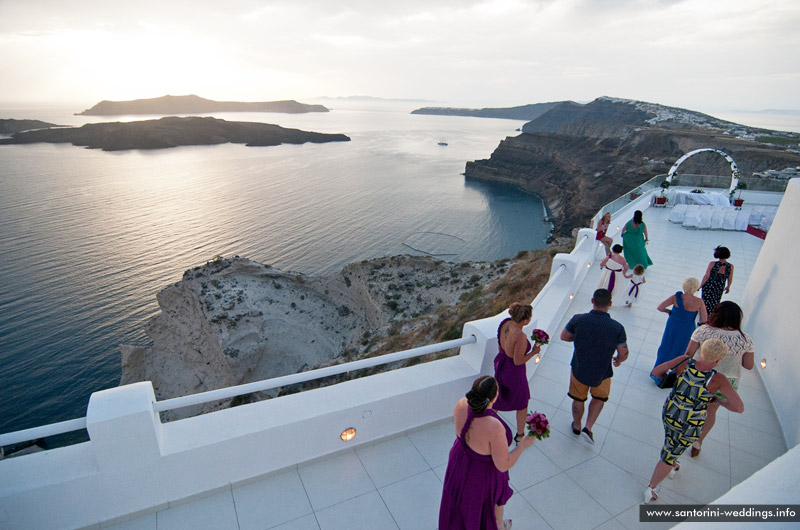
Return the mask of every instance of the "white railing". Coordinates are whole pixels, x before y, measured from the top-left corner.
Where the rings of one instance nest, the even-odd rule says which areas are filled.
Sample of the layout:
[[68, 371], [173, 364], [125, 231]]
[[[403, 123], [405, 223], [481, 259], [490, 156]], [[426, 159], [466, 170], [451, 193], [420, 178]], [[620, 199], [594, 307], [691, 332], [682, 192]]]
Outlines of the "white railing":
[[246, 384], [160, 401], [154, 404], [154, 411], [160, 412], [232, 398], [240, 395], [272, 389], [313, 380], [417, 357], [475, 343], [478, 339], [473, 335], [467, 337], [379, 356], [294, 374]]
[[85, 429], [86, 427], [86, 417], [82, 417], [57, 423], [22, 430], [0, 435], [0, 447], [18, 444], [24, 442], [75, 431]]
[[[269, 379], [156, 402], [153, 407], [155, 411], [160, 412], [227, 399], [254, 392], [259, 392], [294, 384], [306, 382], [326, 377], [422, 356], [475, 343], [477, 339], [474, 335], [462, 338], [388, 354], [380, 356]], [[0, 435], [0, 447], [13, 445], [50, 436], [86, 429], [86, 417], [83, 417], [58, 423], [22, 430]]]

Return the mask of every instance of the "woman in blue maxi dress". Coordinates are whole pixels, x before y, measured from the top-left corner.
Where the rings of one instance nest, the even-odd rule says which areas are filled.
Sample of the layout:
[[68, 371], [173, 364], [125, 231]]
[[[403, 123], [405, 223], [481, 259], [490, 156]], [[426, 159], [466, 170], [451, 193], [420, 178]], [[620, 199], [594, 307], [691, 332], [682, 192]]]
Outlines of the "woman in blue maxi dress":
[[[691, 277], [683, 279], [683, 292], [677, 292], [659, 304], [658, 310], [669, 314], [668, 318], [657, 353], [657, 357], [654, 367], [684, 354], [695, 329], [698, 315], [701, 323], [705, 323], [707, 316], [703, 300], [694, 294], [699, 287], [699, 280]], [[651, 374], [651, 378], [659, 385], [660, 379]]]

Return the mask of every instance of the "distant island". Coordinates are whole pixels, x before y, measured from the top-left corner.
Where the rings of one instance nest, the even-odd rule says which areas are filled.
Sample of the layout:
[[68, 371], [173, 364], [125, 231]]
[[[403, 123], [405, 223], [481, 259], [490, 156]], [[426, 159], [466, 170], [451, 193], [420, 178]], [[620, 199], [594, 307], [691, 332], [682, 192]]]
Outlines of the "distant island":
[[9, 135], [24, 131], [56, 127], [60, 127], [62, 126], [38, 120], [26, 119], [0, 119], [0, 135]]
[[233, 122], [207, 117], [166, 117], [156, 120], [87, 124], [80, 127], [67, 127], [31, 130], [14, 134], [11, 138], [0, 139], [0, 144], [65, 143], [108, 151], [135, 149], [154, 149], [193, 145], [213, 145], [227, 143], [237, 143], [249, 146], [273, 146], [283, 144], [321, 143], [337, 141], [350, 141], [349, 137], [343, 134], [328, 134], [285, 128], [273, 124], [249, 122]]
[[426, 107], [414, 110], [410, 114], [436, 115], [457, 116], [478, 117], [508, 119], [527, 120], [533, 120], [565, 102], [550, 102], [548, 103], [539, 103], [513, 107], [503, 108], [489, 108], [477, 109], [442, 107]]
[[305, 104], [292, 100], [265, 102], [247, 102], [215, 101], [194, 95], [178, 96], [168, 95], [156, 98], [132, 100], [128, 101], [103, 101], [84, 111], [75, 115], [111, 116], [128, 115], [164, 115], [224, 112], [270, 112], [295, 114], [313, 112], [330, 112], [324, 105]]

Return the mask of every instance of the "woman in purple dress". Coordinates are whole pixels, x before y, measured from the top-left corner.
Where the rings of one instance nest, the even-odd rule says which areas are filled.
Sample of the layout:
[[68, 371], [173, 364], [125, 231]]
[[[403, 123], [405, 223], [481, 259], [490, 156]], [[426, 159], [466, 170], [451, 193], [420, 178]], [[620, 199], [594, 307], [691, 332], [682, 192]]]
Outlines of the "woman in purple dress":
[[516, 411], [517, 435], [513, 438], [518, 444], [524, 435], [525, 420], [528, 410], [530, 394], [525, 364], [540, 352], [540, 348], [538, 344], [532, 348], [522, 328], [531, 322], [532, 314], [532, 306], [515, 302], [510, 305], [509, 310], [510, 318], [503, 319], [498, 329], [498, 343], [499, 351], [494, 360], [495, 378], [499, 386], [499, 397], [493, 408], [500, 411]]
[[454, 410], [455, 430], [457, 437], [450, 452], [444, 482], [439, 517], [439, 530], [507, 530], [511, 528], [511, 520], [503, 520], [504, 506], [513, 493], [508, 484], [509, 478], [508, 470], [515, 464], [524, 450], [533, 444], [535, 437], [527, 436], [511, 451], [507, 450], [512, 438], [511, 430], [492, 408], [498, 396], [497, 382], [491, 376], [482, 376], [474, 382], [471, 390], [456, 405]]

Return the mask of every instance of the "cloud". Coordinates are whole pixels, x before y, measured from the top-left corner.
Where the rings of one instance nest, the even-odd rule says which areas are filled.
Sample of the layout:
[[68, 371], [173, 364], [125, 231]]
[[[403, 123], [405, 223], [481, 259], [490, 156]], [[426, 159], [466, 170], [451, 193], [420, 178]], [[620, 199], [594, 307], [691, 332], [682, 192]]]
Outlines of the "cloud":
[[[473, 106], [500, 106], [566, 99], [587, 100], [605, 94], [695, 108], [710, 104], [800, 107], [796, 95], [799, 5], [795, 0], [773, 0], [767, 3], [714, 0], [699, 2], [672, 0], [410, 0], [406, 2], [284, 0], [268, 2], [248, 0], [194, 0], [122, 2], [107, 1], [3, 0], [0, 4], [0, 42], [9, 53], [0, 56], [0, 68], [8, 79], [6, 97], [53, 97], [53, 90], [85, 99], [118, 99], [184, 92], [225, 99], [278, 99], [357, 94], [432, 99]], [[766, 101], [757, 101], [760, 85]], [[763, 88], [766, 76], [774, 86]]]

